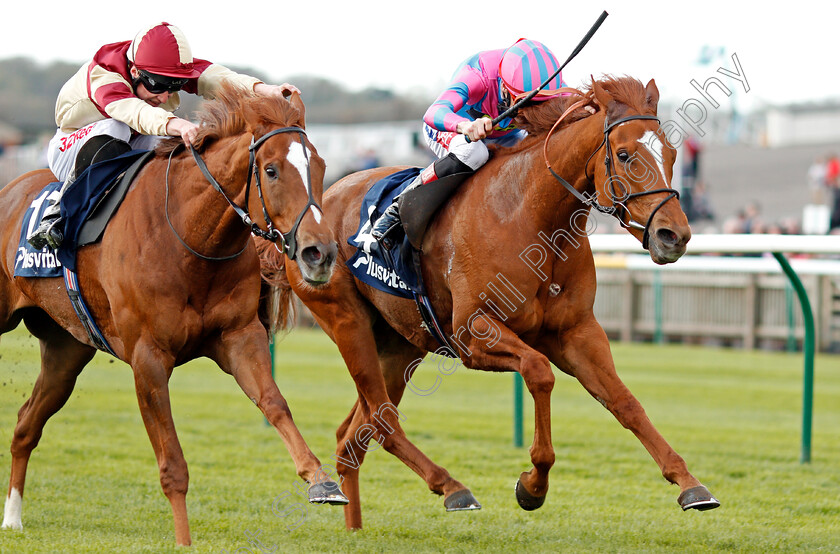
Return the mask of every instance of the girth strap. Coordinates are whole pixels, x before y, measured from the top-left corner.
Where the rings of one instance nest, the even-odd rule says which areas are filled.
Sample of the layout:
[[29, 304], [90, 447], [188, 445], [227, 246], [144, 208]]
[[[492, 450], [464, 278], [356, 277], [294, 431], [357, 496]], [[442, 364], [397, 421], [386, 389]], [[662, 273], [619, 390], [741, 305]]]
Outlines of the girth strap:
[[63, 271], [66, 289], [72, 305], [78, 317], [94, 346], [98, 349], [117, 357], [106, 339], [97, 326], [84, 301], [81, 292], [78, 281], [77, 274], [65, 266]]

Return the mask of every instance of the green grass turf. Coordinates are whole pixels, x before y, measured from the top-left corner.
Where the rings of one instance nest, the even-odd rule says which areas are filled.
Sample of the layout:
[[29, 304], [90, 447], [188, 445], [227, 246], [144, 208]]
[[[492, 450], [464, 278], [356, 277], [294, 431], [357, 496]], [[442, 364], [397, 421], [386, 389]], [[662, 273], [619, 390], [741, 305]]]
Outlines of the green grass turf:
[[[461, 369], [445, 377], [435, 394], [423, 397], [407, 392], [400, 409], [407, 434], [423, 451], [473, 491], [484, 509], [465, 513], [446, 513], [442, 503], [413, 472], [382, 450], [369, 452], [361, 473], [364, 530], [345, 532], [341, 507], [305, 506], [294, 499], [296, 473], [281, 440], [232, 380], [206, 359], [176, 369], [171, 384], [175, 422], [190, 469], [189, 515], [195, 552], [840, 552], [840, 357], [817, 356], [812, 463], [799, 464], [802, 405], [802, 354], [764, 353], [661, 345], [613, 344], [619, 374], [643, 404], [655, 425], [723, 504], [717, 511], [682, 513], [676, 502], [678, 489], [666, 483], [642, 445], [572, 379], [558, 372], [552, 403], [553, 439], [557, 457], [545, 506], [532, 513], [519, 509], [512, 488], [520, 472], [530, 467], [527, 449], [512, 448], [512, 376]], [[130, 368], [99, 353], [80, 378], [70, 402], [50, 421], [30, 463], [23, 507], [24, 531], [0, 531], [0, 552], [184, 552], [175, 546], [169, 506], [160, 489], [157, 466], [138, 411]], [[277, 345], [277, 381], [307, 442], [324, 463], [332, 463], [335, 429], [352, 405], [355, 388], [334, 345], [318, 330], [295, 330]], [[10, 459], [8, 449], [18, 410], [30, 391], [38, 370], [37, 344], [22, 328], [0, 339], [0, 465], [0, 483], [8, 483]], [[416, 377], [418, 387], [430, 388], [436, 373], [424, 363]], [[533, 432], [533, 403], [526, 397], [526, 443]], [[257, 533], [263, 548], [248, 542]]]

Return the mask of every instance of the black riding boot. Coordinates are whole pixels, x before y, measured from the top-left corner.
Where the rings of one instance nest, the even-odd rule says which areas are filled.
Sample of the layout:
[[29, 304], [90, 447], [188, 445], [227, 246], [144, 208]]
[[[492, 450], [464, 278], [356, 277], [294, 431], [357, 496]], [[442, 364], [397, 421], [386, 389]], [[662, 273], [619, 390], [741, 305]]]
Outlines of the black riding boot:
[[[401, 229], [401, 221], [399, 211], [399, 207], [400, 197], [398, 196], [379, 218], [373, 224], [371, 230], [371, 235], [387, 250], [391, 250], [395, 244], [399, 234], [395, 232]], [[412, 183], [404, 189], [403, 193], [416, 187], [423, 183], [419, 174]]]
[[458, 173], [474, 173], [473, 169], [458, 159], [452, 152], [448, 155], [435, 161], [432, 165], [423, 170], [415, 179], [386, 210], [372, 226], [371, 234], [385, 249], [390, 250], [393, 246], [398, 235], [393, 233], [398, 229], [402, 230], [399, 208], [402, 195], [419, 186], [429, 184], [450, 175]]
[[63, 233], [61, 228], [60, 205], [60, 201], [57, 201], [45, 210], [39, 225], [27, 238], [27, 242], [36, 250], [40, 250], [48, 245], [53, 249], [58, 248], [63, 240]]
[[398, 228], [401, 224], [399, 212], [399, 201], [395, 200], [375, 222], [371, 230], [371, 235], [387, 249], [390, 249], [394, 244], [386, 237]]

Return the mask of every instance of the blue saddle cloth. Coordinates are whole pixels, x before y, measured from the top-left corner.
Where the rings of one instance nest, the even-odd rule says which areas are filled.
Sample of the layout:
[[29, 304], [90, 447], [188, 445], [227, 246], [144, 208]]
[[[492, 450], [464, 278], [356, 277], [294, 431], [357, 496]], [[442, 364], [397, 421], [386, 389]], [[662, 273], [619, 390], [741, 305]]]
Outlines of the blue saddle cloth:
[[370, 233], [372, 225], [394, 200], [415, 178], [423, 168], [409, 168], [390, 175], [375, 183], [366, 194], [361, 205], [359, 226], [356, 234], [348, 238], [348, 244], [357, 248], [356, 252], [346, 263], [353, 275], [361, 281], [381, 291], [405, 298], [414, 298], [415, 294], [424, 294], [421, 277], [416, 273], [411, 244], [406, 237], [390, 251], [384, 250]]
[[30, 205], [24, 215], [19, 244], [15, 261], [14, 276], [27, 277], [58, 277], [62, 275], [62, 265], [51, 248], [45, 247], [41, 250], [36, 250], [27, 242], [26, 238], [38, 225], [44, 212], [49, 205], [53, 203], [58, 196], [62, 183], [56, 182], [47, 185], [36, 197]]
[[147, 154], [147, 150], [133, 150], [118, 157], [94, 164], [81, 173], [73, 183], [69, 186], [61, 200], [61, 214], [64, 225], [64, 239], [60, 248], [55, 252], [47, 246], [40, 251], [34, 250], [25, 239], [29, 233], [38, 225], [45, 210], [56, 198], [61, 187], [61, 182], [50, 183], [38, 194], [24, 215], [14, 275], [25, 277], [57, 277], [62, 275], [62, 265], [76, 272], [76, 252], [79, 246], [77, 241], [82, 225], [95, 210], [104, 196], [122, 173], [138, 159]]

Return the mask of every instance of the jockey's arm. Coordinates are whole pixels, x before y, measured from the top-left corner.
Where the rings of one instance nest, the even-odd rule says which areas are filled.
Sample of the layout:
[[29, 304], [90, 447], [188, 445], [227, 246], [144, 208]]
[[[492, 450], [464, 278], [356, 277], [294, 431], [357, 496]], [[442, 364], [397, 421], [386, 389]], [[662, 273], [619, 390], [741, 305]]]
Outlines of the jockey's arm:
[[177, 117], [171, 117], [167, 123], [166, 128], [166, 134], [169, 136], [180, 136], [187, 147], [191, 147], [192, 143], [196, 136], [199, 128], [199, 126], [187, 120]]
[[[179, 117], [171, 117], [168, 121], [166, 127], [166, 134], [169, 136], [180, 136], [183, 140], [186, 146], [190, 147], [198, 132], [199, 126], [196, 124]], [[280, 85], [271, 85], [263, 83], [256, 83], [253, 88], [255, 93], [265, 96], [270, 96], [285, 97], [291, 93], [300, 93], [298, 88], [287, 83]]]
[[257, 83], [253, 88], [254, 92], [263, 96], [277, 96], [286, 98], [289, 94], [294, 93], [300, 94], [300, 90], [293, 85], [286, 83], [279, 85], [271, 85], [264, 83]]

